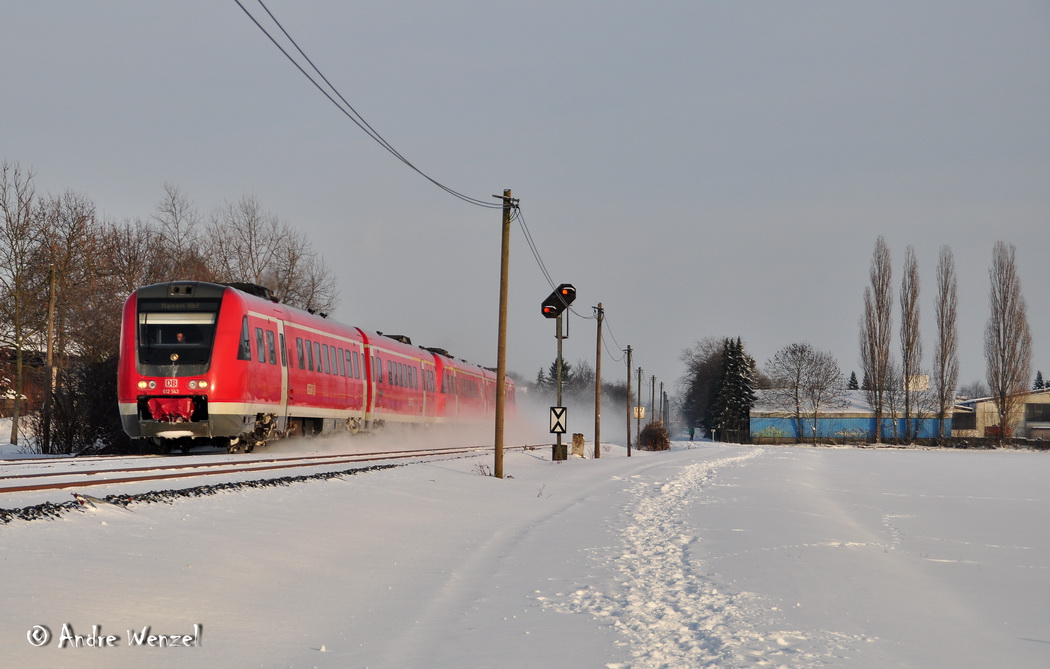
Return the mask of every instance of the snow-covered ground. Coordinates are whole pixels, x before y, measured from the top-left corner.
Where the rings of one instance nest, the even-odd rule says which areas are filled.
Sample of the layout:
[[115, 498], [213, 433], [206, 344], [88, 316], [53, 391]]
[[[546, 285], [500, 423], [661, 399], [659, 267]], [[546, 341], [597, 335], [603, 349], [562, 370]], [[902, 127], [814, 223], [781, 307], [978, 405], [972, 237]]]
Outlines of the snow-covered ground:
[[[1050, 455], [1044, 453], [758, 447], [677, 443], [671, 452], [627, 454], [616, 446], [600, 458], [551, 463], [550, 449], [507, 454], [503, 481], [486, 475], [492, 457], [413, 465], [338, 479], [129, 507], [106, 506], [42, 521], [0, 525], [0, 659], [9, 667], [367, 667], [378, 668], [785, 667], [1046, 668], [1050, 664]], [[189, 637], [190, 647], [151, 647], [142, 632]], [[84, 646], [88, 640], [111, 637], [111, 646]]]

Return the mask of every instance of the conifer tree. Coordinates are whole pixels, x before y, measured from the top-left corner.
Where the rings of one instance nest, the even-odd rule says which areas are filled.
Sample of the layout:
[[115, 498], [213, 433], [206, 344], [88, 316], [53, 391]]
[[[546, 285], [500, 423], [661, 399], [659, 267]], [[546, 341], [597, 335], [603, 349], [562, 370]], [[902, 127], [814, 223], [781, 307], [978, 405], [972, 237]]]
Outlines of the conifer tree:
[[1045, 384], [1041, 370], [1037, 370], [1035, 381], [1033, 387], [1034, 390], [1042, 390], [1047, 388], [1047, 385]]
[[847, 390], [857, 390], [860, 388], [857, 377], [855, 371], [852, 371], [847, 386]]
[[755, 402], [755, 362], [745, 351], [742, 341], [739, 337], [735, 340], [724, 339], [721, 369], [716, 381], [716, 386], [711, 393], [712, 403], [708, 413], [710, 425], [723, 440], [741, 441], [748, 431], [748, 423], [750, 411]]

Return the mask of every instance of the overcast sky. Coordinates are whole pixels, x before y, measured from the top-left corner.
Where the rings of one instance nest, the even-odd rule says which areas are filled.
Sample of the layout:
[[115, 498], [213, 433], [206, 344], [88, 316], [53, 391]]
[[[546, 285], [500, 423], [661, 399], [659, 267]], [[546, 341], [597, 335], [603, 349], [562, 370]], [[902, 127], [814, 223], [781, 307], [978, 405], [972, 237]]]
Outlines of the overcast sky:
[[[846, 375], [859, 368], [859, 319], [875, 239], [883, 234], [892, 252], [896, 292], [907, 245], [914, 245], [921, 273], [925, 367], [932, 365], [934, 280], [939, 247], [951, 245], [959, 274], [960, 384], [984, 378], [983, 333], [988, 314], [989, 268], [996, 239], [1014, 245], [1034, 340], [1035, 368], [1050, 371], [1050, 2], [1028, 2], [492, 2], [315, 2], [271, 0], [267, 6], [348, 101], [400, 152], [435, 180], [479, 200], [511, 188], [552, 280], [577, 286], [576, 312], [587, 318], [601, 301], [607, 314], [603, 377], [625, 379], [620, 350], [631, 344], [637, 364], [672, 388], [682, 371], [680, 352], [702, 337], [740, 336], [760, 366], [784, 345], [804, 340], [835, 355]], [[253, 193], [267, 211], [304, 230], [337, 276], [340, 304], [334, 317], [349, 324], [403, 334], [482, 364], [495, 365], [501, 214], [451, 197], [393, 158], [349, 121], [290, 64], [233, 1], [9, 2], [0, 12], [3, 100], [0, 104], [0, 158], [36, 171], [37, 192], [87, 194], [109, 220], [146, 218], [156, 209], [166, 183], [177, 184], [204, 214]], [[509, 368], [531, 379], [555, 358], [554, 324], [540, 316], [540, 302], [551, 290], [516, 224], [511, 247]], [[564, 357], [594, 364], [596, 323], [573, 316]], [[261, 6], [242, 0], [261, 19]]]

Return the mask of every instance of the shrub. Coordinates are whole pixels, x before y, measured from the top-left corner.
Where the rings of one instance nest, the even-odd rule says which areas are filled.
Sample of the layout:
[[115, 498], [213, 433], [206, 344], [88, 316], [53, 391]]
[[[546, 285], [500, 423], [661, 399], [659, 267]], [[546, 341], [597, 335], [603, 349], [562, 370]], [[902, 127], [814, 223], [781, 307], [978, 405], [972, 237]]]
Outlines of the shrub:
[[639, 436], [639, 448], [643, 450], [656, 451], [670, 449], [670, 442], [667, 430], [661, 421], [654, 421], [643, 428]]

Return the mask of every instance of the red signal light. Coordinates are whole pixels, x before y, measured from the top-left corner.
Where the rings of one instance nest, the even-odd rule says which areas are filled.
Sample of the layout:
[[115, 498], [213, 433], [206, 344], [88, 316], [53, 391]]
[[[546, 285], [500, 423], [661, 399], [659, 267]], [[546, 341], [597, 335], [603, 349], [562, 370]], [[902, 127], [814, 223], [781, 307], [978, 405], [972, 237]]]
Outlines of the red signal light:
[[545, 317], [550, 318], [555, 318], [559, 316], [564, 309], [574, 301], [576, 294], [575, 288], [570, 284], [562, 284], [542, 302], [542, 312]]

